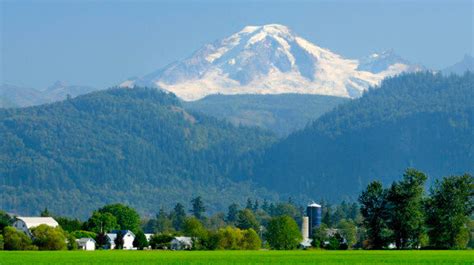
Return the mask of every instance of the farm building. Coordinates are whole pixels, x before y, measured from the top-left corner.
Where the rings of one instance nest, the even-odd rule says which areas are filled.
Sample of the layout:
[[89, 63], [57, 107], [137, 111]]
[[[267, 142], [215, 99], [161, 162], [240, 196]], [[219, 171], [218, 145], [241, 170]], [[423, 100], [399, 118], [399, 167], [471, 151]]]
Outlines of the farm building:
[[40, 225], [47, 225], [53, 227], [58, 227], [59, 225], [55, 219], [51, 217], [16, 217], [16, 219], [12, 226], [16, 228], [16, 229], [22, 231], [31, 237], [32, 236], [31, 231], [31, 229]]
[[129, 230], [114, 230], [106, 235], [108, 243], [108, 247], [107, 248], [111, 249], [115, 249], [116, 247], [115, 241], [117, 237], [117, 235], [121, 234], [123, 241], [123, 249], [125, 249], [129, 250], [134, 249], [133, 244], [133, 242], [135, 238], [135, 234]]
[[182, 237], [176, 237], [171, 240], [170, 248], [173, 250], [189, 250], [191, 249], [193, 244], [192, 239], [191, 237], [186, 237], [180, 236]]
[[77, 239], [76, 241], [78, 245], [78, 249], [82, 250], [86, 250], [91, 251], [95, 250], [96, 245], [96, 241], [94, 239], [90, 238], [79, 238], [81, 239]]

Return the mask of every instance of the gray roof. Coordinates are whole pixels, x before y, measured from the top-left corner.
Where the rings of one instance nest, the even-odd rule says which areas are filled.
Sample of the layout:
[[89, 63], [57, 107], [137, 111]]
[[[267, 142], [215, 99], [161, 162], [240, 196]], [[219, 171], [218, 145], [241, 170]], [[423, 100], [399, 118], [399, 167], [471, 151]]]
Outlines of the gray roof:
[[84, 244], [88, 242], [89, 241], [91, 241], [95, 243], [97, 242], [92, 238], [78, 238], [80, 239], [76, 239], [76, 242], [79, 244]]

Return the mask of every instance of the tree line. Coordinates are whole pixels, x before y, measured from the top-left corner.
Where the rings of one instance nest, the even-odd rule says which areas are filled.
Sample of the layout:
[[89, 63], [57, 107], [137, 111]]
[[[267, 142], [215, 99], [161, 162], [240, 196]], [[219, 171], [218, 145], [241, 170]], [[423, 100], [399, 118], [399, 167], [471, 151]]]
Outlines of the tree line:
[[[32, 229], [33, 239], [11, 227], [14, 218], [4, 212], [0, 212], [0, 247], [4, 249], [76, 249], [75, 239], [85, 237], [94, 238], [98, 248], [104, 247], [107, 243], [105, 233], [115, 230], [130, 230], [136, 235], [134, 245], [138, 249], [169, 249], [171, 240], [176, 236], [187, 236], [193, 238], [193, 249], [200, 250], [229, 249], [297, 249], [303, 239], [300, 230], [305, 208], [289, 198], [286, 202], [271, 202], [248, 198], [246, 204], [242, 206], [236, 203], [229, 205], [227, 211], [208, 214], [206, 203], [199, 196], [191, 199], [188, 209], [183, 203], [178, 203], [171, 209], [160, 208], [153, 218], [141, 218], [136, 210], [123, 204], [110, 204], [93, 211], [89, 218], [82, 220], [54, 215], [44, 208], [40, 216], [53, 216], [61, 226], [53, 229], [44, 225]], [[311, 247], [329, 249], [384, 249], [394, 247], [401, 249], [418, 249], [423, 248], [446, 249], [461, 249], [474, 246], [474, 223], [472, 216], [474, 205], [474, 178], [467, 174], [460, 176], [451, 176], [435, 181], [427, 194], [425, 190], [426, 175], [414, 169], [408, 169], [400, 180], [385, 188], [380, 181], [371, 182], [361, 193], [358, 202], [342, 202], [334, 206], [322, 201], [322, 224], [314, 229]], [[120, 249], [123, 243], [118, 235], [115, 244]], [[145, 233], [153, 234], [148, 242]]]

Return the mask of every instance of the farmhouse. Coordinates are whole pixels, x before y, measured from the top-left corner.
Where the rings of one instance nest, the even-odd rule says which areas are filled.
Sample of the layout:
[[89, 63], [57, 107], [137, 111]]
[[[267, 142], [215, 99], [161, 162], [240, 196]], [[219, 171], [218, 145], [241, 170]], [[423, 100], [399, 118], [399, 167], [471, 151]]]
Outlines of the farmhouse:
[[58, 227], [59, 225], [55, 219], [51, 217], [16, 217], [16, 219], [14, 223], [13, 222], [13, 227], [14, 227], [19, 230], [22, 231], [31, 237], [32, 236], [31, 231], [31, 229], [40, 225], [47, 225], [51, 227]]
[[171, 240], [170, 247], [173, 250], [190, 250], [192, 247], [193, 243], [192, 242], [192, 238], [190, 237], [186, 237], [182, 236], [180, 237], [176, 237]]
[[135, 240], [135, 235], [132, 231], [128, 230], [113, 230], [112, 232], [107, 234], [107, 240], [108, 244], [107, 244], [109, 249], [115, 249], [116, 247], [115, 241], [118, 235], [121, 235], [123, 240], [123, 249], [125, 249], [129, 250], [134, 249], [133, 244], [134, 238]]
[[78, 249], [82, 250], [86, 250], [91, 251], [95, 250], [96, 245], [96, 241], [94, 239], [90, 238], [79, 238], [81, 239], [77, 239], [76, 241], [78, 245]]

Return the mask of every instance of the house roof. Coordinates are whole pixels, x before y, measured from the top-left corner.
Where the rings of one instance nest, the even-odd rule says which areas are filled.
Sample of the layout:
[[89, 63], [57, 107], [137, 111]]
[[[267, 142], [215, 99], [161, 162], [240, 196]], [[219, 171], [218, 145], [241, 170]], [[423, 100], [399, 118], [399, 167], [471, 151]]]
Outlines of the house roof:
[[111, 242], [115, 241], [115, 240], [117, 236], [117, 234], [113, 233], [108, 233], [107, 236]]
[[154, 234], [150, 233], [146, 233], [144, 234], [147, 240], [149, 241]]
[[107, 233], [107, 237], [108, 237], [110, 241], [114, 241], [116, 238], [118, 233], [121, 232], [123, 236], [128, 235], [126, 234], [131, 234], [134, 238], [135, 236], [135, 235], [132, 231], [128, 230], [115, 230], [111, 231], [111, 233]]
[[307, 239], [305, 239], [301, 242], [300, 243], [301, 246], [307, 248], [307, 247], [311, 247], [311, 242], [312, 244], [313, 239], [305, 238]]
[[80, 238], [75, 240], [77, 241], [75, 242], [78, 242], [78, 244], [85, 244], [89, 241], [91, 241], [95, 243], [97, 242], [92, 238]]
[[33, 228], [31, 227], [36, 227], [40, 225], [45, 224], [52, 227], [56, 227], [60, 225], [58, 223], [54, 218], [50, 217], [16, 217], [17, 220], [19, 220], [23, 221], [28, 229]]
[[180, 237], [174, 237], [174, 241], [175, 240], [181, 243], [186, 244], [191, 244], [192, 246], [192, 238], [190, 237], [178, 236]]

